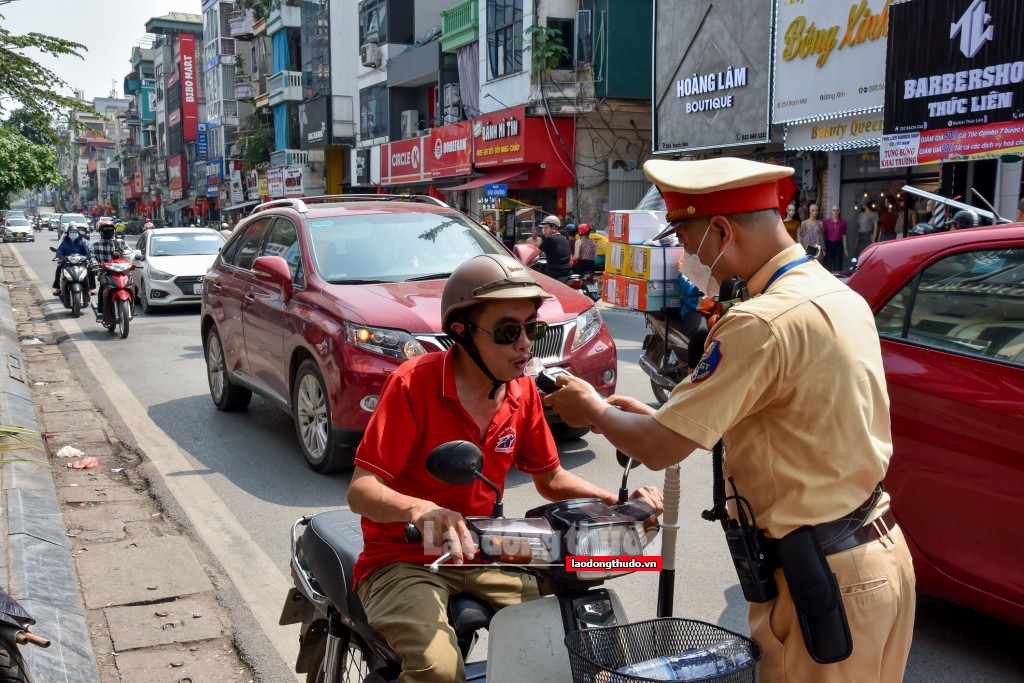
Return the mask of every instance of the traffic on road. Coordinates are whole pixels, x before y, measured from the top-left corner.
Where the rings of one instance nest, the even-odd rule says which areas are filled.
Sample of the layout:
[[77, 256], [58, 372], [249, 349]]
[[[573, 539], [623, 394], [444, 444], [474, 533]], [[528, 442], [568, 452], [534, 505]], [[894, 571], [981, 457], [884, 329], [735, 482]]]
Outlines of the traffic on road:
[[[80, 320], [62, 315], [52, 321], [63, 330], [98, 403], [107, 407], [122, 428], [124, 439], [147, 452], [197, 525], [197, 532], [223, 563], [261, 627], [277, 646], [272, 655], [293, 663], [296, 656], [292, 632], [276, 624], [292, 560], [292, 523], [299, 517], [346, 507], [349, 472], [326, 476], [302, 466], [309, 458], [296, 442], [294, 414], [256, 392], [242, 412], [217, 411], [215, 377], [211, 377], [209, 336], [201, 333], [202, 305], [134, 311], [131, 338], [114, 340]], [[918, 471], [931, 471], [928, 487], [956, 486], [965, 516], [980, 504], [971, 503], [966, 491], [977, 490], [991, 503], [1020, 504], [999, 490], [1014, 488], [1014, 470], [1001, 464], [1001, 478], [985, 473], [989, 463], [1009, 463], [1016, 455], [993, 452], [975, 467], [936, 469], [934, 464], [909, 462], [934, 457], [934, 446], [921, 452], [915, 442], [923, 432], [917, 427], [939, 399], [921, 400], [921, 388], [913, 391], [913, 424], [903, 437], [903, 382], [895, 383], [895, 367], [886, 362], [893, 404], [893, 426], [897, 449], [886, 485], [894, 498], [893, 509], [911, 541], [922, 594], [919, 599], [913, 645], [904, 680], [960, 680], [982, 670], [989, 680], [1012, 680], [1016, 665], [1013, 650], [1001, 647], [1015, 628], [979, 613], [987, 612], [1013, 623], [1019, 619], [1011, 606], [1022, 601], [1008, 592], [1013, 569], [996, 548], [989, 561], [955, 570], [932, 552], [964, 557], [947, 543], [932, 547], [926, 524], [918, 529], [915, 514], [943, 515], [939, 508], [927, 514], [927, 487], [917, 494]], [[1012, 295], [1016, 253], [1024, 248], [1019, 228], [992, 228], [972, 233], [929, 236], [881, 246], [866, 258], [850, 282], [888, 322], [908, 305], [898, 282], [918, 282], [912, 273], [899, 277], [883, 265], [888, 256], [923, 267], [934, 261], [931, 253], [953, 256], [972, 286], [952, 287], [957, 271], [942, 265], [943, 297], [968, 291], [981, 324], [963, 324], [964, 333], [988, 342], [964, 341], [975, 363], [995, 362], [998, 387], [1015, 360], [1013, 337], [1006, 334], [993, 341], [985, 320], [1007, 321], [1016, 313], [1004, 307], [999, 315], [978, 307], [1016, 305]], [[679, 471], [683, 485], [674, 614], [698, 619], [747, 634], [746, 610], [726, 547], [715, 527], [700, 520], [701, 511], [710, 504], [711, 474], [707, 457], [686, 460]], [[648, 376], [639, 368], [648, 332], [642, 314], [602, 303], [592, 308], [615, 355], [615, 392], [658, 405]], [[557, 449], [564, 467], [609, 489], [617, 485], [622, 473], [605, 438], [595, 433], [561, 441]], [[633, 621], [656, 616], [657, 577], [639, 572], [613, 584]], [[278, 249], [263, 230], [257, 247], [246, 247], [253, 274], [258, 260], [281, 252], [281, 261], [314, 276], [323, 266], [314, 254], [290, 261], [283, 255], [299, 238]], [[513, 471], [506, 483], [505, 506], [519, 514], [543, 502], [524, 474]], [[227, 515], [237, 527], [229, 536], [203, 508], [191, 509], [192, 485], [174, 478], [185, 470], [198, 473], [218, 515]], [[45, 287], [52, 241], [8, 246]], [[934, 332], [921, 340], [937, 345], [930, 351], [945, 360], [943, 373], [964, 356], [935, 341]], [[630, 474], [630, 486], [662, 486], [661, 474], [641, 468]], [[884, 354], [902, 348], [887, 340], [902, 325], [879, 322]], [[1011, 400], [1000, 417], [1004, 431], [1020, 427]], [[270, 279], [259, 296], [265, 305], [286, 290]], [[113, 370], [124, 359], [147, 358], [128, 374]], [[261, 354], [265, 360], [288, 358], [284, 351], [271, 348]], [[983, 536], [973, 535], [970, 553], [981, 553]], [[978, 420], [991, 401], [982, 401], [971, 415]], [[898, 255], [919, 244], [924, 251], [912, 257]], [[225, 252], [246, 241], [240, 236], [227, 241]], [[969, 606], [957, 607], [927, 595], [937, 595]], [[279, 314], [258, 324], [264, 335], [270, 320], [283, 321]], [[135, 253], [142, 239], [128, 236], [129, 246]], [[869, 280], [880, 294], [877, 300], [867, 293]], [[925, 497], [901, 508], [900, 498]], [[936, 411], [950, 428], [948, 408]], [[382, 336], [379, 346], [403, 346]], [[985, 585], [1005, 586], [986, 597]], [[991, 392], [992, 383], [980, 382], [977, 391]], [[1003, 564], [1005, 573], [980, 573]], [[972, 473], [978, 474], [978, 487], [967, 484]], [[982, 276], [989, 285], [979, 293], [977, 282]], [[646, 552], [660, 553], [660, 538]], [[266, 581], [280, 593], [267, 596]], [[377, 282], [354, 285], [372, 291]], [[962, 255], [981, 254], [981, 264]], [[900, 464], [901, 443], [909, 463]], [[62, 308], [56, 299], [50, 307], [55, 314]], [[260, 568], [273, 573], [257, 580]], [[566, 296], [589, 300], [571, 290]]]

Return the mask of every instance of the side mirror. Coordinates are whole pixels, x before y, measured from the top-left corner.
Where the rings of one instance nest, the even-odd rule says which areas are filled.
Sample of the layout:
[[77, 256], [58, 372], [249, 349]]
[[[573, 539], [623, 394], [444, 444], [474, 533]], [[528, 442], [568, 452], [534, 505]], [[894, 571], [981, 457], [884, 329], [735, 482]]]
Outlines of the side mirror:
[[259, 281], [279, 286], [284, 300], [288, 301], [292, 295], [292, 275], [287, 263], [281, 256], [260, 256], [254, 262], [252, 268], [254, 275]]
[[52, 252], [56, 253], [57, 249], [51, 246], [49, 248], [51, 252]]
[[516, 258], [525, 265], [529, 267], [534, 267], [541, 254], [540, 249], [534, 245], [526, 243], [513, 245], [513, 253]]
[[426, 468], [433, 477], [445, 483], [459, 486], [473, 483], [482, 469], [482, 453], [476, 445], [467, 441], [451, 441], [436, 447], [428, 456], [426, 462]]
[[144, 255], [142, 254], [141, 250], [137, 249], [133, 251], [133, 259], [136, 261], [144, 261], [145, 259]]

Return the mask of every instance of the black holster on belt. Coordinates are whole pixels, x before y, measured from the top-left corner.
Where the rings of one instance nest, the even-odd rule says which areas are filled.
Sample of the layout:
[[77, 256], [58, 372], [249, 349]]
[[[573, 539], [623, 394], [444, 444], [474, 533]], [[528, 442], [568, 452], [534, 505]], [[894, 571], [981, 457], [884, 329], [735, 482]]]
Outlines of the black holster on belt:
[[813, 527], [805, 526], [788, 534], [774, 543], [775, 556], [785, 576], [797, 614], [806, 649], [815, 661], [824, 664], [842, 661], [851, 655], [853, 647], [852, 638], [837, 580], [826, 559]]

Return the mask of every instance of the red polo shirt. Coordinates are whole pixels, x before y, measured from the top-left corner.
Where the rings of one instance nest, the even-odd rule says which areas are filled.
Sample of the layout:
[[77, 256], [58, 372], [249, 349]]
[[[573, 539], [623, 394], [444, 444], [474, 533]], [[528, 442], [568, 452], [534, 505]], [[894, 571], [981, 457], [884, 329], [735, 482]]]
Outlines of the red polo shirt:
[[[533, 475], [550, 471], [559, 465], [557, 450], [545, 418], [540, 396], [532, 380], [523, 377], [506, 384], [506, 395], [482, 439], [478, 426], [459, 401], [455, 381], [453, 348], [444, 353], [431, 353], [403, 363], [385, 382], [380, 399], [356, 453], [355, 464], [379, 476], [393, 489], [401, 493], [430, 501], [466, 516], [486, 516], [491, 514], [495, 493], [479, 480], [467, 486], [450, 486], [435, 479], [426, 471], [425, 462], [428, 454], [440, 444], [455, 440], [465, 440], [477, 444], [483, 454], [483, 474], [503, 490], [507, 473], [514, 464], [522, 472]], [[406, 542], [404, 536], [405, 523], [375, 523], [364, 517], [362, 521], [364, 548], [355, 565], [355, 582], [385, 564], [397, 561], [426, 564], [437, 558], [424, 555], [422, 544]]]

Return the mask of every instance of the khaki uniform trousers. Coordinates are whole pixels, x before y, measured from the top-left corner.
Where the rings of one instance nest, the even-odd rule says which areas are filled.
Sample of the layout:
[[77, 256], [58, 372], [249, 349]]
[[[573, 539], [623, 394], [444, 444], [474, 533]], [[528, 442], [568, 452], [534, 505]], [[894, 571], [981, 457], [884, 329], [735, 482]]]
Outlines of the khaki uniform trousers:
[[[916, 604], [915, 581], [911, 557], [901, 529], [894, 527], [880, 539], [828, 556], [827, 560], [837, 578], [853, 641], [852, 656], [838, 663], [818, 664], [807, 653], [791, 596], [781, 570], [776, 571], [775, 577], [779, 590], [778, 598], [766, 603], [752, 603], [749, 608], [750, 635], [765, 651], [760, 666], [760, 683], [898, 683], [902, 681], [912, 639]], [[886, 531], [880, 522], [874, 522], [880, 532]]]
[[398, 683], [465, 683], [464, 664], [454, 632], [448, 622], [447, 607], [449, 596], [461, 593], [469, 593], [497, 609], [540, 597], [535, 580], [524, 574], [491, 568], [442, 568], [435, 576], [424, 566], [408, 563], [395, 563], [378, 568], [358, 583], [357, 591], [370, 624], [385, 635], [393, 649], [402, 657], [403, 670]]

